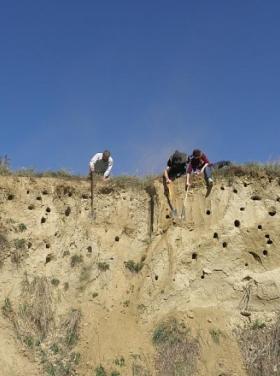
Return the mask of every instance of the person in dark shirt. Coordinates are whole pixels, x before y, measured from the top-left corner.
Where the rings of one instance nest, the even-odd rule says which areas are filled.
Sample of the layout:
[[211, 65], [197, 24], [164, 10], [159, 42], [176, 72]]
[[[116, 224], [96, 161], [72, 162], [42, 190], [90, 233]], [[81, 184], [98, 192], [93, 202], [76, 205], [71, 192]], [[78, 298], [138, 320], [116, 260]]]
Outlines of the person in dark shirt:
[[172, 211], [172, 216], [177, 216], [176, 201], [176, 196], [174, 192], [174, 187], [172, 183], [175, 179], [181, 176], [186, 174], [187, 164], [189, 159], [186, 153], [183, 153], [176, 150], [170, 157], [168, 160], [166, 169], [164, 171], [163, 178], [164, 192], [167, 198], [169, 206]]
[[177, 178], [181, 176], [186, 174], [187, 164], [189, 160], [189, 159], [186, 153], [183, 153], [176, 150], [170, 157], [167, 162], [167, 166], [164, 172], [164, 176], [167, 184], [169, 184]]
[[190, 176], [192, 173], [197, 174], [204, 174], [204, 177], [207, 188], [211, 187], [213, 186], [212, 169], [212, 165], [209, 161], [207, 157], [201, 150], [197, 149], [194, 149], [192, 155], [190, 158], [190, 162], [187, 170], [186, 187], [187, 189], [190, 185]]

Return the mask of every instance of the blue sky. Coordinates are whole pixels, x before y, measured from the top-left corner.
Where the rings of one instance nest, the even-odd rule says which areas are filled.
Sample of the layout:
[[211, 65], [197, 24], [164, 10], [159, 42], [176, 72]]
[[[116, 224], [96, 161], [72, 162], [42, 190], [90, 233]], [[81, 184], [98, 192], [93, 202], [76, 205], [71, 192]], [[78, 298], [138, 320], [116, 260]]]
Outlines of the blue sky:
[[40, 170], [65, 168], [75, 173], [84, 174], [88, 172], [88, 161], [93, 154], [106, 148], [110, 149], [115, 161], [114, 174], [147, 174], [161, 171], [170, 153], [176, 149], [189, 152], [194, 148], [202, 148], [212, 161], [227, 159], [238, 162], [279, 160], [280, 112], [280, 2], [257, 0], [205, 0], [159, 1], [105, 0], [101, 1], [47, 0], [0, 0], [0, 122], [1, 126], [0, 155], [9, 155], [13, 168], [30, 167]]

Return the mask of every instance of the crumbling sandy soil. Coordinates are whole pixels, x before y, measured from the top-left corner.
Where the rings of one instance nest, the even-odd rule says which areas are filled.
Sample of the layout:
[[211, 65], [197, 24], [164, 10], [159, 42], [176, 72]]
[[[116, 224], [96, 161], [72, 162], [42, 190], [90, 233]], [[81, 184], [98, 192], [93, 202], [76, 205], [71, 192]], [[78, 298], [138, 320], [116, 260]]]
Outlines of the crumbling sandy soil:
[[[3, 307], [7, 298], [16, 307], [21, 303], [23, 278], [45, 277], [49, 279], [53, 297], [52, 308], [58, 321], [68, 310], [75, 309], [81, 312], [79, 339], [72, 350], [81, 356], [75, 367], [77, 376], [94, 376], [101, 365], [108, 376], [158, 375], [156, 360], [158, 349], [152, 338], [159, 323], [173, 317], [183, 323], [199, 344], [195, 375], [200, 376], [247, 375], [234, 333], [235, 329], [258, 319], [268, 323], [274, 321], [280, 300], [280, 263], [279, 234], [280, 188], [278, 180], [264, 177], [257, 180], [245, 177], [217, 180], [210, 196], [206, 198], [204, 184], [198, 184], [191, 189], [186, 202], [185, 219], [172, 218], [161, 180], [155, 180], [149, 188], [127, 180], [96, 185], [94, 192], [95, 220], [91, 215], [90, 192], [89, 181], [83, 180], [23, 177], [0, 177], [0, 262], [0, 300]], [[2, 314], [0, 321], [0, 371], [3, 376], [48, 375], [33, 346], [27, 346], [18, 339], [13, 323]], [[185, 195], [183, 180], [178, 180], [174, 187], [177, 212], [181, 212]]]

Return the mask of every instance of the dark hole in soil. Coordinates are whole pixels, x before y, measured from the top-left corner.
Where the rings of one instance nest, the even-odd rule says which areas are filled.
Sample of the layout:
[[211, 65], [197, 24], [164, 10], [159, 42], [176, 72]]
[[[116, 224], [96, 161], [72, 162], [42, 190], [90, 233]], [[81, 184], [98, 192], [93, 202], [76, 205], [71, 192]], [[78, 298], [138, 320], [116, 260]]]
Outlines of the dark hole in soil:
[[192, 253], [192, 259], [196, 260], [198, 256], [197, 253]]
[[115, 238], [115, 242], [116, 240], [117, 242], [120, 240], [119, 236], [116, 236]]
[[65, 215], [68, 216], [69, 216], [71, 212], [71, 207], [70, 209], [69, 205], [65, 211]]
[[266, 256], [268, 255], [268, 251], [267, 250], [263, 250], [263, 255]]
[[46, 222], [46, 218], [44, 217], [41, 218], [41, 223], [45, 223]]
[[234, 223], [235, 227], [239, 227], [240, 225], [240, 221], [239, 220], [235, 220]]

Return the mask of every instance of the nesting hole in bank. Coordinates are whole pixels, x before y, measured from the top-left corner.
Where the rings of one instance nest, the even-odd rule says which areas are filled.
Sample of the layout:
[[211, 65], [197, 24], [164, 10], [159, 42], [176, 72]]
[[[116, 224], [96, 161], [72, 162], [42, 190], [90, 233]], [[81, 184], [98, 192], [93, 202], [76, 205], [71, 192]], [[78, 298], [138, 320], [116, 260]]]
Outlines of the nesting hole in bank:
[[236, 219], [234, 222], [235, 227], [240, 227], [240, 221]]

